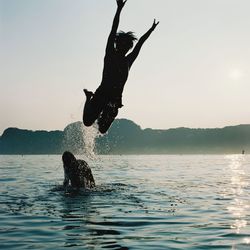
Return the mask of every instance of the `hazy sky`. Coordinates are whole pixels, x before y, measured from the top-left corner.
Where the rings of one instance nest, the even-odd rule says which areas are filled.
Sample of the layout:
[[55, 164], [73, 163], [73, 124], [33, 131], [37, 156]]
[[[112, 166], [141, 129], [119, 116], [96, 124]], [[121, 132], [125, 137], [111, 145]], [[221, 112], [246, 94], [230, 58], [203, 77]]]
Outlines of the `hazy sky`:
[[[146, 42], [131, 70], [123, 95], [123, 106], [117, 118], [130, 118], [144, 128], [167, 128], [184, 126], [189, 127], [220, 127], [250, 122], [250, 0], [128, 0], [122, 12], [119, 30], [133, 30], [139, 38], [151, 25], [155, 17], [161, 23]], [[36, 130], [41, 129], [51, 130], [62, 129], [68, 124], [82, 119], [82, 111], [85, 99], [82, 89], [87, 88], [94, 91], [100, 83], [103, 65], [104, 50], [116, 8], [116, 0], [0, 0], [1, 17], [0, 66], [1, 70], [0, 83], [0, 135], [5, 128], [12, 126]]]

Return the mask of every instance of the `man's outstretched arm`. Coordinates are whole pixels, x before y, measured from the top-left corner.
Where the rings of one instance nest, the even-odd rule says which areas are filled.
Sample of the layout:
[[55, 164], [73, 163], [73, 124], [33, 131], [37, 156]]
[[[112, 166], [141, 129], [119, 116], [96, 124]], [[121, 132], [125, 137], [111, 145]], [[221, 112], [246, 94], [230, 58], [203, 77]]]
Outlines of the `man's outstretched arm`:
[[148, 38], [150, 35], [154, 30], [159, 23], [160, 22], [156, 22], [155, 18], [154, 21], [150, 29], [140, 38], [135, 46], [135, 48], [133, 50], [127, 57], [129, 61], [130, 66], [131, 66], [137, 57], [139, 53], [141, 48], [144, 43]]
[[111, 31], [108, 38], [106, 49], [106, 53], [114, 49], [114, 44], [117, 31], [119, 25], [120, 15], [121, 11], [125, 4], [127, 0], [116, 0], [117, 4], [117, 9], [114, 17]]

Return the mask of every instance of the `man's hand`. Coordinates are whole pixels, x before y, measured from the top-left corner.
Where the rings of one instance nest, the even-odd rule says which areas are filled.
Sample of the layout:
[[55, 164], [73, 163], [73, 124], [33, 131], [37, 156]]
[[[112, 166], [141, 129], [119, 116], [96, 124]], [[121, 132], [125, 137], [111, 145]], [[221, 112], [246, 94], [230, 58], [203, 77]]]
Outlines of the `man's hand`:
[[128, 0], [122, 1], [124, 0], [116, 0], [118, 9], [120, 9], [121, 10], [124, 6], [127, 1]]
[[153, 31], [159, 23], [159, 22], [160, 21], [156, 22], [155, 18], [151, 28]]

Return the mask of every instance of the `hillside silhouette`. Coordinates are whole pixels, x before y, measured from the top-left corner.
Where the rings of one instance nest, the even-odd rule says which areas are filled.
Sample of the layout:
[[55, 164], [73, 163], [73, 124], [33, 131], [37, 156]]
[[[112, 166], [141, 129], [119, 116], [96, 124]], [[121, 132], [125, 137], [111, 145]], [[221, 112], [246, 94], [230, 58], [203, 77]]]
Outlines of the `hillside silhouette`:
[[[244, 149], [246, 153], [250, 152], [250, 125], [246, 125], [230, 126], [222, 128], [202, 129], [179, 128], [163, 130], [146, 128], [148, 129], [143, 129], [132, 121], [125, 119], [116, 119], [110, 128], [108, 133], [95, 139], [95, 147], [96, 153], [103, 154], [212, 154], [235, 153], [241, 153]], [[80, 121], [68, 125], [63, 131], [34, 131], [15, 128], [9, 128], [5, 130], [0, 138], [0, 154], [62, 154], [63, 151], [68, 150], [79, 154], [84, 153], [83, 149], [85, 144], [82, 132], [85, 128]]]

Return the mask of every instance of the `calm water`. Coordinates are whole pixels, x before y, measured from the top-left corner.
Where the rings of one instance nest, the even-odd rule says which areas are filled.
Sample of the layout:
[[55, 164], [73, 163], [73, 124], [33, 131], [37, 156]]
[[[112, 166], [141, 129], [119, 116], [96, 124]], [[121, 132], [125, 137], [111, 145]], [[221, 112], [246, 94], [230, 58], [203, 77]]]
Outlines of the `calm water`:
[[250, 155], [181, 155], [139, 156], [104, 156], [89, 161], [98, 186], [92, 191], [83, 191], [79, 194], [66, 193], [62, 190], [63, 172], [60, 156], [0, 156], [0, 249], [62, 249], [67, 246], [76, 249], [213, 249], [250, 249]]

